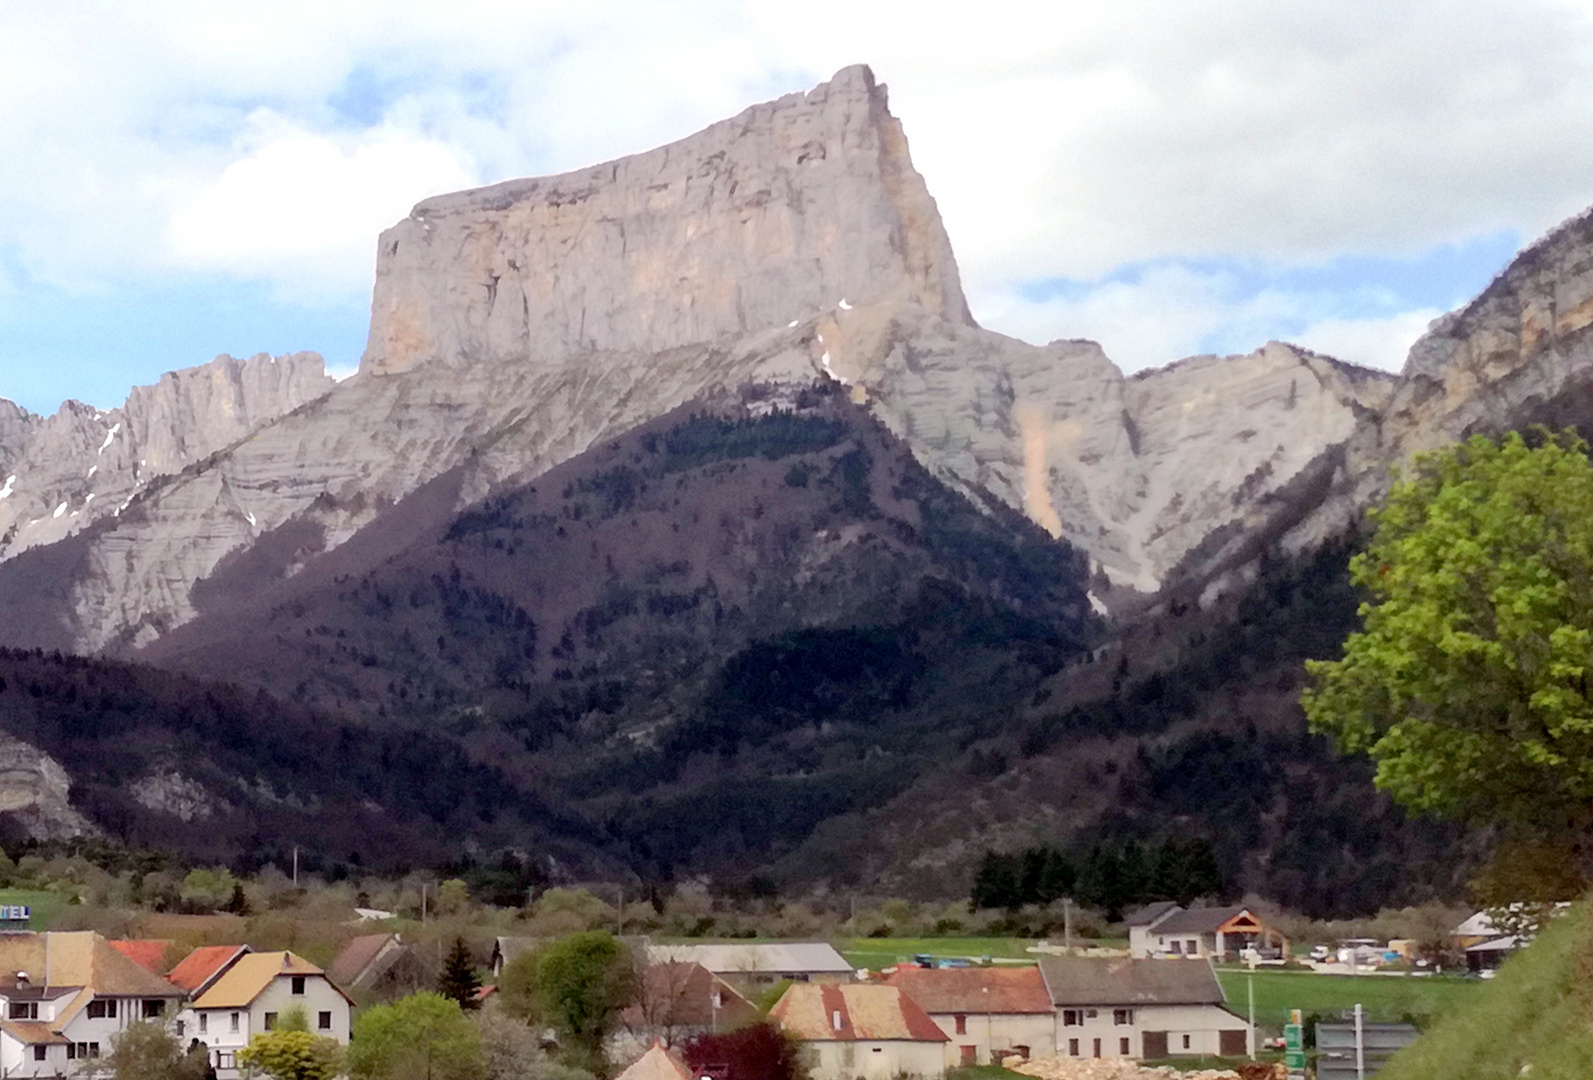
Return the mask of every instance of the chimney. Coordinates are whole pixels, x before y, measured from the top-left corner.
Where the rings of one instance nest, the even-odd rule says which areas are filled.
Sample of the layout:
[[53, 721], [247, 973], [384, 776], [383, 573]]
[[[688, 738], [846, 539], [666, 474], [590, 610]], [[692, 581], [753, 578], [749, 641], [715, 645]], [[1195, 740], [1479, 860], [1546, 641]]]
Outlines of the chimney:
[[832, 1026], [834, 1031], [840, 1032], [843, 1026], [842, 1021], [842, 1012], [838, 1009], [832, 1010]]

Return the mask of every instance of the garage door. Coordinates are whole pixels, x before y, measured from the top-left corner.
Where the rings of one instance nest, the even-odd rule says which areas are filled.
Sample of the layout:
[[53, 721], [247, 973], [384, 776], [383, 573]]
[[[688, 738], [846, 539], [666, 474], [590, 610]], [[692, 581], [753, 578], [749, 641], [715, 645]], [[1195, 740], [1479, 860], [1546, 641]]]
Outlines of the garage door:
[[1222, 1056], [1242, 1056], [1246, 1054], [1247, 1046], [1246, 1032], [1242, 1030], [1225, 1030], [1219, 1032], [1219, 1051]]
[[1143, 1033], [1142, 1057], [1146, 1059], [1159, 1059], [1168, 1057], [1168, 1031], [1147, 1031]]

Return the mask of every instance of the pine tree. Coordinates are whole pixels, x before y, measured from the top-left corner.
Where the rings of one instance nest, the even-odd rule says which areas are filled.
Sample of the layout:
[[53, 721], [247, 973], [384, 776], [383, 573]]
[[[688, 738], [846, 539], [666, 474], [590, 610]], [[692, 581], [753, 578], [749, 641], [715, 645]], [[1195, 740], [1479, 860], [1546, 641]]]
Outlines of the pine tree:
[[438, 983], [438, 993], [456, 1002], [465, 1010], [477, 1009], [480, 1004], [475, 995], [482, 983], [472, 962], [469, 951], [462, 937], [457, 937], [446, 959]]

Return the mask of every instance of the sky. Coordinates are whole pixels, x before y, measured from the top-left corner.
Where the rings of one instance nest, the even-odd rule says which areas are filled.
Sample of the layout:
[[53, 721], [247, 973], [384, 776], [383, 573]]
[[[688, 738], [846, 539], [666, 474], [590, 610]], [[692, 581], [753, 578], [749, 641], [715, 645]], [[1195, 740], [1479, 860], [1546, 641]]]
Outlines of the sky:
[[142, 1], [0, 0], [0, 395], [47, 413], [68, 397], [112, 407], [134, 386], [217, 355], [319, 350], [338, 374], [353, 371], [364, 345], [377, 234], [430, 194], [521, 176], [565, 171], [660, 145], [784, 92], [808, 89], [848, 63], [868, 62], [883, 83], [946, 222], [975, 315], [984, 326], [1033, 341], [1093, 337], [1128, 372], [1205, 352], [1247, 352], [1274, 338], [1393, 370], [1430, 320], [1478, 292], [1518, 248], [1593, 202], [1593, 0], [1339, 0], [1332, 2], [1150, 0], [936, 3], [602, 0], [452, 4], [406, 0]]

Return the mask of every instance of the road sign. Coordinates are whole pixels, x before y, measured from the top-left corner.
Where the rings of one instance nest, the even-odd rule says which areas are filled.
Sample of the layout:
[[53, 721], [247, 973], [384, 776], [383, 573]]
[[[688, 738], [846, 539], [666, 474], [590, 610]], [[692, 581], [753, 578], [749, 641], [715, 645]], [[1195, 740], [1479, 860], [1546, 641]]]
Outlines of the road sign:
[[1303, 1042], [1303, 1025], [1296, 1023], [1284, 1025], [1285, 1057], [1286, 1067], [1291, 1071], [1305, 1069], [1306, 1059]]

